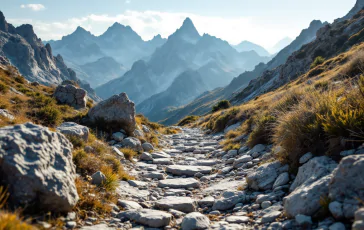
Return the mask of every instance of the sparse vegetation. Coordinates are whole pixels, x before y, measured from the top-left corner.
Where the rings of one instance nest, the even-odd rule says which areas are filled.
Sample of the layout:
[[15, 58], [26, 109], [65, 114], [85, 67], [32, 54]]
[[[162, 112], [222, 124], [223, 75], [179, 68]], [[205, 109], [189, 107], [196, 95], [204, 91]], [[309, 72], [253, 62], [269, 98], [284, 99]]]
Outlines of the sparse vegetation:
[[195, 116], [191, 115], [192, 116], [188, 116], [184, 118], [178, 122], [177, 126], [185, 126], [189, 125], [194, 122], [198, 120], [199, 118], [199, 116]]
[[2, 93], [3, 94], [8, 92], [8, 86], [3, 83], [0, 82], [0, 93]]
[[320, 65], [324, 63], [325, 62], [325, 58], [324, 58], [321, 56], [317, 56], [313, 62], [310, 67], [311, 69], [315, 68], [315, 67]]
[[133, 162], [133, 158], [137, 155], [137, 152], [129, 148], [121, 148], [120, 150], [124, 155], [126, 159]]
[[225, 100], [222, 100], [220, 101], [215, 105], [212, 107], [212, 112], [217, 112], [217, 111], [229, 108], [231, 105], [229, 101]]

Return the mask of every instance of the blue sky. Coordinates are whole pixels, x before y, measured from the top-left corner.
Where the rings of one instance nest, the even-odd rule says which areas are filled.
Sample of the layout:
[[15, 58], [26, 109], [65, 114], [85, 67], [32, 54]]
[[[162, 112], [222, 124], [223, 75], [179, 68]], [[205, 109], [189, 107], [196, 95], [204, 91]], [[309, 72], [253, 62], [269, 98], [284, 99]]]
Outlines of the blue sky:
[[0, 0], [1, 9], [9, 22], [17, 25], [28, 23], [33, 25], [38, 36], [44, 40], [57, 39], [74, 31], [77, 26], [81, 26], [98, 36], [116, 21], [130, 26], [141, 35], [144, 40], [150, 40], [155, 34], [160, 34], [165, 37], [174, 32], [182, 23], [185, 17], [190, 17], [201, 34], [208, 33], [234, 44], [244, 40], [248, 40], [269, 48], [284, 37], [295, 38], [303, 28], [307, 28], [310, 22], [314, 19], [331, 22], [335, 19], [344, 15], [354, 6], [356, 0], [227, 0], [63, 0], [59, 1], [53, 0]]

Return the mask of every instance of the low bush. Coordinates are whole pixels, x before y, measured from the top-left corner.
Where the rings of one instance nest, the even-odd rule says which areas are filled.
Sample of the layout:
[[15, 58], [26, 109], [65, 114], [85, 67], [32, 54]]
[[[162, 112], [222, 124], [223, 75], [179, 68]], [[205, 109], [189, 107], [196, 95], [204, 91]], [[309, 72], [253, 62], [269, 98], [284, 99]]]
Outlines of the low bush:
[[325, 62], [325, 58], [321, 57], [323, 56], [318, 56], [318, 58], [317, 56], [313, 62], [310, 67], [311, 69], [315, 68], [315, 67], [320, 65], [324, 63]]
[[229, 101], [227, 100], [222, 100], [220, 101], [215, 105], [212, 107], [212, 112], [216, 112], [223, 109], [228, 109], [231, 105]]
[[188, 116], [184, 118], [178, 122], [177, 126], [185, 126], [189, 125], [194, 122], [198, 120], [199, 118], [199, 116], [195, 116], [192, 115]]
[[133, 161], [133, 159], [137, 154], [137, 152], [129, 148], [121, 148], [120, 150], [124, 155], [127, 160], [132, 161]]
[[276, 117], [275, 117], [271, 115], [265, 115], [261, 117], [260, 117], [255, 124], [255, 126], [251, 133], [250, 133], [249, 137], [247, 141], [247, 145], [251, 148], [258, 144], [270, 144], [271, 142], [271, 137], [273, 134], [273, 125], [274, 125], [276, 121]]
[[231, 109], [222, 113], [221, 114], [218, 118], [214, 121], [212, 130], [215, 132], [219, 132], [223, 131], [226, 127], [228, 123], [229, 122], [233, 119], [238, 112], [238, 110], [234, 108]]
[[22, 76], [18, 75], [14, 78], [15, 81], [21, 84], [25, 84], [26, 83], [26, 79]]
[[51, 105], [48, 105], [44, 107], [35, 112], [34, 117], [38, 122], [45, 126], [55, 127], [61, 123], [62, 119], [60, 110], [55, 106]]

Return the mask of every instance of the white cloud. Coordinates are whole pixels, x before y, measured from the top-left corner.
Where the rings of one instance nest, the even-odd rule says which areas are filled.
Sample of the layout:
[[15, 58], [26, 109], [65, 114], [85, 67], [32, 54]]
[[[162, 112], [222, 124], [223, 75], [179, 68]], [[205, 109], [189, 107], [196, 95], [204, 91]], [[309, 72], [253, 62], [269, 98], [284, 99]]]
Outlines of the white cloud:
[[46, 9], [45, 8], [45, 6], [41, 4], [23, 4], [19, 7], [24, 8], [28, 8], [34, 11], [38, 11]]
[[275, 25], [263, 26], [264, 24], [251, 17], [236, 17], [226, 18], [210, 16], [204, 16], [188, 13], [175, 13], [155, 11], [137, 11], [127, 10], [122, 14], [116, 15], [98, 14], [91, 14], [84, 17], [72, 18], [64, 21], [54, 22], [48, 22], [32, 20], [14, 19], [8, 21], [17, 25], [24, 23], [24, 21], [33, 25], [38, 36], [44, 40], [59, 39], [63, 36], [71, 33], [75, 30], [77, 26], [81, 26], [96, 35], [102, 34], [110, 26], [115, 22], [131, 26], [145, 41], [160, 33], [163, 37], [167, 37], [182, 25], [183, 20], [187, 17], [191, 18], [200, 34], [207, 33], [225, 40], [233, 44], [236, 44], [244, 40], [248, 40], [266, 47], [271, 47], [278, 41], [287, 36], [295, 37], [300, 31], [293, 27], [282, 25]]

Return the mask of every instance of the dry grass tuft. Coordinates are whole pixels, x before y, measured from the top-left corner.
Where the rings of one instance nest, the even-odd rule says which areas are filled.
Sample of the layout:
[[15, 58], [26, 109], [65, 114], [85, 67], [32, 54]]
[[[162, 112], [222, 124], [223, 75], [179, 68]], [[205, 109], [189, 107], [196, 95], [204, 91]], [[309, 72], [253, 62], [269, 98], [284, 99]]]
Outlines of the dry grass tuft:
[[137, 156], [138, 153], [135, 151], [129, 148], [121, 148], [120, 150], [124, 155], [126, 159], [132, 162], [133, 162], [133, 158], [136, 156]]

